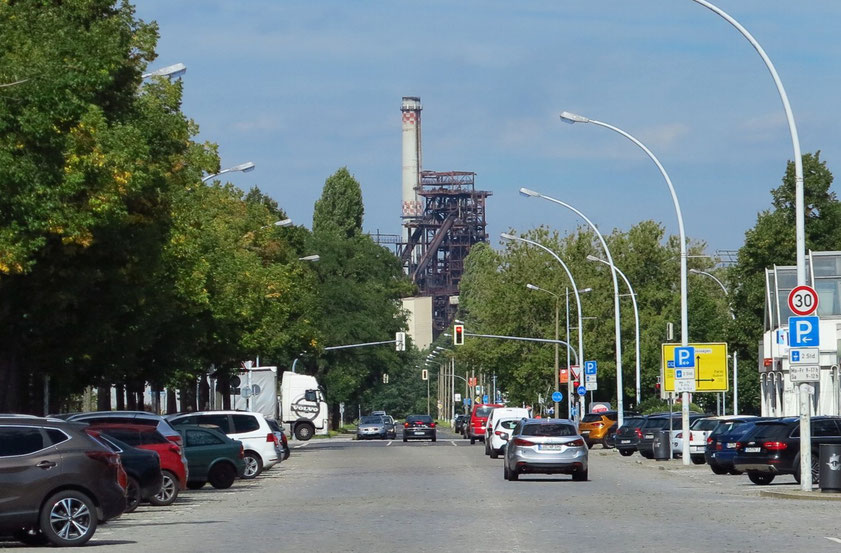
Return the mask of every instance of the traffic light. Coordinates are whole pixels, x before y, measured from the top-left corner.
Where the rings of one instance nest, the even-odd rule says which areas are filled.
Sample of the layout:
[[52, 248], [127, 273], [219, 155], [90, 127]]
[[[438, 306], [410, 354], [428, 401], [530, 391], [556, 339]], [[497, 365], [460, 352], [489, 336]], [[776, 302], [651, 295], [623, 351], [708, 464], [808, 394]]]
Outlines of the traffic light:
[[405, 339], [406, 339], [406, 332], [397, 332], [395, 336], [395, 347], [396, 351], [405, 351], [406, 349]]
[[454, 345], [464, 345], [464, 324], [455, 324], [453, 333]]
[[427, 369], [423, 369], [422, 372], [422, 380], [426, 381], [427, 379], [428, 381], [428, 371]]

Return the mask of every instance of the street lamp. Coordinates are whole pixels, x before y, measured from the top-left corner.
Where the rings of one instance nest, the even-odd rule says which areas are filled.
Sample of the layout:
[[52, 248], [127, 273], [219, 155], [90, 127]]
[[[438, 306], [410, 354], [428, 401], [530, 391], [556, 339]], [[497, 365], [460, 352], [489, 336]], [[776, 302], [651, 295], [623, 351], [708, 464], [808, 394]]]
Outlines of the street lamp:
[[[644, 151], [655, 164], [664, 178], [669, 189], [677, 216], [680, 244], [680, 292], [681, 314], [681, 343], [685, 348], [688, 344], [687, 258], [687, 245], [681, 208], [674, 188], [669, 176], [655, 155], [640, 141], [625, 131], [609, 124], [565, 111], [560, 114], [561, 120], [569, 124], [580, 123], [591, 123], [614, 131], [628, 139]], [[682, 424], [686, 429], [689, 424], [689, 392], [682, 392]], [[683, 465], [691, 464], [688, 441], [684, 440], [683, 449]]]
[[[582, 315], [580, 295], [574, 279], [569, 269], [562, 259], [553, 251], [549, 248], [535, 241], [520, 237], [507, 233], [503, 233], [499, 236], [506, 240], [515, 240], [529, 244], [544, 250], [557, 260], [566, 273], [575, 294], [578, 314], [578, 325], [579, 329], [578, 338], [578, 349], [577, 358], [581, 366], [584, 362]], [[557, 362], [557, 342], [556, 345], [555, 390], [559, 388], [559, 378]], [[572, 403], [571, 396], [572, 392], [571, 387], [571, 379], [568, 378], [568, 405], [570, 408]], [[585, 415], [585, 401], [584, 396], [580, 396], [581, 416]], [[556, 403], [556, 414], [559, 409]], [[569, 348], [568, 339], [567, 346]]]
[[298, 258], [300, 262], [301, 261], [316, 262], [320, 260], [320, 256], [317, 254], [312, 254], [314, 255], [310, 255]]
[[273, 226], [276, 227], [289, 227], [293, 225], [293, 221], [291, 219], [287, 218], [287, 219], [280, 220], [275, 222], [270, 225], [267, 225], [260, 228], [263, 229], [268, 228]]
[[[557, 341], [559, 340], [559, 319], [560, 297], [558, 294], [529, 283], [525, 286], [531, 290], [544, 292], [555, 298], [555, 328], [554, 337], [555, 341], [554, 348], [554, 387], [555, 391], [559, 391], [560, 386], [559, 377], [559, 345]], [[560, 419], [560, 402], [554, 400], [554, 418]], [[568, 385], [568, 405], [569, 403], [569, 383]]]
[[182, 63], [178, 63], [173, 65], [168, 66], [140, 75], [144, 79], [155, 76], [175, 78], [181, 77], [187, 70], [186, 66]]
[[[527, 197], [538, 197], [560, 205], [574, 212], [580, 217], [591, 227], [598, 237], [607, 257], [611, 269], [614, 291], [615, 335], [615, 350], [617, 393], [617, 428], [621, 427], [624, 422], [624, 411], [621, 348], [621, 329], [619, 305], [619, 288], [612, 256], [604, 238], [594, 223], [576, 208], [562, 201], [526, 188], [520, 188], [520, 194]], [[579, 325], [579, 342], [581, 345], [581, 331]], [[583, 363], [583, 354], [581, 358]]]
[[[737, 352], [734, 348], [733, 355], [733, 414], [738, 415], [738, 367]], [[707, 276], [716, 282], [721, 288], [726, 296], [729, 297], [728, 291], [724, 284], [716, 277], [712, 274], [707, 272], [695, 269], [690, 269], [691, 273]], [[736, 317], [734, 312], [728, 301], [728, 308], [732, 319], [735, 321]]]
[[[640, 380], [641, 376], [640, 363], [640, 330], [638, 306], [635, 293], [628, 278], [618, 267], [614, 267], [617, 272], [621, 276], [629, 290], [634, 311], [635, 321], [635, 339], [636, 349], [635, 354], [636, 360], [635, 364], [636, 374], [636, 385], [635, 389], [636, 395], [636, 405], [639, 409], [641, 398], [641, 389]], [[588, 255], [587, 260], [602, 263], [608, 265], [607, 261], [592, 255]]]
[[206, 182], [211, 179], [218, 176], [226, 173], [235, 172], [247, 172], [251, 171], [255, 168], [255, 164], [252, 162], [247, 162], [219, 171], [218, 173], [212, 174], [202, 178], [202, 183]]

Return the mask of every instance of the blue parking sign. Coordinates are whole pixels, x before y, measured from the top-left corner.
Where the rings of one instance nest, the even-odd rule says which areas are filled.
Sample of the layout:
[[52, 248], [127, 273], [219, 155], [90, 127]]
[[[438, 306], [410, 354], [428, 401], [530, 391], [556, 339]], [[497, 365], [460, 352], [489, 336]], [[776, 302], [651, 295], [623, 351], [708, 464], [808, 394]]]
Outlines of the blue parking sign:
[[687, 346], [685, 347], [676, 347], [674, 350], [674, 364], [675, 368], [691, 368], [695, 366], [695, 348], [691, 346]]
[[585, 375], [597, 375], [597, 361], [585, 361], [584, 367]]
[[801, 317], [789, 317], [789, 346], [794, 347], [819, 347], [819, 317], [815, 316], [803, 316]]

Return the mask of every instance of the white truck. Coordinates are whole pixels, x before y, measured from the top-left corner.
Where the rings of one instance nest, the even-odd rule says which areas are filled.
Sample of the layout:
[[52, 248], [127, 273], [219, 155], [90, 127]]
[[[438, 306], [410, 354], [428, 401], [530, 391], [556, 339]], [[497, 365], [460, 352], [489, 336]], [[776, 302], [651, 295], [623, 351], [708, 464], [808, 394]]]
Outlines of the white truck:
[[322, 390], [314, 376], [284, 371], [278, 386], [277, 366], [264, 366], [238, 372], [240, 383], [236, 394], [231, 395], [231, 405], [233, 409], [242, 409], [261, 413], [267, 417], [276, 419], [287, 430], [299, 440], [304, 441], [309, 440], [314, 435], [326, 435], [328, 431], [328, 410]]

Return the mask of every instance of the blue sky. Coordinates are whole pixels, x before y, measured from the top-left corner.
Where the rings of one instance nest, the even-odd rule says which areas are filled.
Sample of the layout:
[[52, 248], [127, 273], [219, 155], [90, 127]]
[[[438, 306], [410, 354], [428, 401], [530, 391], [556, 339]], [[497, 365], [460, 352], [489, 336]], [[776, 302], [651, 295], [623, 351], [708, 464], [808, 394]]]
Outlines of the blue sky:
[[[670, 233], [677, 233], [676, 216], [663, 178], [644, 153], [620, 135], [593, 125], [563, 125], [557, 115], [565, 109], [617, 126], [636, 136], [656, 154], [670, 175], [681, 203], [687, 236], [707, 242], [709, 250], [738, 248], [759, 211], [770, 207], [770, 190], [778, 185], [793, 152], [781, 102], [767, 69], [746, 40], [724, 20], [690, 0], [423, 1], [419, 2], [325, 0], [289, 1], [137, 0], [138, 17], [160, 24], [159, 58], [151, 67], [186, 63], [184, 112], [201, 126], [200, 139], [218, 142], [224, 168], [252, 159], [257, 170], [229, 179], [243, 189], [256, 185], [276, 199], [296, 223], [311, 226], [312, 208], [328, 175], [346, 165], [363, 186], [366, 230], [399, 234], [401, 199], [401, 96], [420, 96], [423, 104], [423, 169], [476, 171], [478, 188], [493, 191], [488, 206], [489, 235], [495, 245], [501, 231], [547, 225], [567, 233], [581, 222], [553, 204], [517, 195], [523, 185], [575, 205], [605, 231], [627, 228], [645, 218], [663, 222]], [[841, 39], [841, 3], [837, 0], [720, 0], [716, 2], [754, 35], [774, 62], [789, 95], [804, 153], [820, 150], [831, 171], [841, 178]]]

